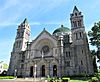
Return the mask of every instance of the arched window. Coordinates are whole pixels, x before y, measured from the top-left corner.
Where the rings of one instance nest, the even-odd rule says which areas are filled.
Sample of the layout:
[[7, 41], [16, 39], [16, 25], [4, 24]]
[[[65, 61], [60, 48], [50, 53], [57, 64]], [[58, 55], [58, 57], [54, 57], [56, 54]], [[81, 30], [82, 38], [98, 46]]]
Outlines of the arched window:
[[78, 21], [78, 26], [81, 27], [82, 25], [81, 24], [81, 20]]
[[66, 63], [67, 67], [70, 67], [70, 61], [67, 61]]
[[78, 39], [78, 34], [76, 32], [76, 39]]
[[18, 48], [18, 42], [16, 42], [16, 48]]
[[75, 16], [77, 16], [77, 13], [75, 13]]
[[82, 49], [82, 55], [84, 51]]
[[55, 54], [57, 54], [57, 49], [55, 49]]
[[72, 26], [73, 28], [74, 26], [74, 20]]
[[66, 57], [70, 57], [70, 51], [66, 51]]
[[80, 31], [80, 37], [82, 37], [82, 33]]
[[81, 65], [83, 65], [83, 61], [81, 59]]
[[77, 22], [75, 20], [74, 25], [74, 27], [77, 27]]

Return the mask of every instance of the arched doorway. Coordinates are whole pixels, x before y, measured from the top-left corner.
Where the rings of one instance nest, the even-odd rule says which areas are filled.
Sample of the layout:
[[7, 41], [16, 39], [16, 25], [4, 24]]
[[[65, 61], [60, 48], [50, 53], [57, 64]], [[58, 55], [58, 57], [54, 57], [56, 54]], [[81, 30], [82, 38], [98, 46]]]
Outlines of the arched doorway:
[[42, 65], [41, 70], [41, 76], [44, 77], [45, 77], [45, 65]]
[[53, 67], [53, 76], [57, 76], [57, 66], [55, 64]]
[[31, 66], [30, 69], [30, 77], [33, 77], [33, 66]]

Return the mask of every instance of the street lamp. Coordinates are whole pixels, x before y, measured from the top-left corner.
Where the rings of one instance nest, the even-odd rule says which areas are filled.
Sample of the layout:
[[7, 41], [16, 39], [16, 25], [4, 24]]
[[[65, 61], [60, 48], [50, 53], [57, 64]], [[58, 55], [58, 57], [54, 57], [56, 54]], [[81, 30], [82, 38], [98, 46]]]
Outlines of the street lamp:
[[34, 66], [35, 67], [34, 76], [34, 80], [36, 77], [36, 66], [37, 68], [36, 62]]
[[42, 60], [44, 57], [44, 52], [42, 50], [41, 56], [42, 54]]
[[16, 79], [17, 77], [17, 69], [15, 69], [15, 74], [14, 75]]

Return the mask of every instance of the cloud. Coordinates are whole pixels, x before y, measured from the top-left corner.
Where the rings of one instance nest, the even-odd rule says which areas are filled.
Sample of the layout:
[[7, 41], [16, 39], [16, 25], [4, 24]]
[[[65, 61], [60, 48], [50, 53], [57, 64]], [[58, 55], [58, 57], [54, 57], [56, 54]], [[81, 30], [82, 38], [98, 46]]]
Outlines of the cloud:
[[[32, 16], [29, 17], [38, 17], [40, 13], [42, 14], [47, 13], [47, 12], [52, 10], [53, 9], [57, 7], [63, 3], [67, 2], [65, 3], [67, 3], [68, 0], [58, 0], [60, 1], [56, 0], [42, 0], [44, 1], [40, 0], [27, 0], [29, 1], [21, 0], [12, 0], [14, 1], [10, 0], [6, 0], [5, 3], [6, 4], [3, 4], [0, 8], [0, 19], [1, 17], [0, 22], [0, 26], [15, 25], [16, 25], [16, 24], [18, 20], [18, 19], [22, 19], [22, 18], [31, 14]], [[40, 23], [34, 22], [31, 24], [38, 24]], [[2, 27], [0, 27], [0, 28], [4, 28]]]
[[[0, 17], [1, 19], [0, 19], [0, 26], [12, 25], [12, 24], [15, 24], [18, 19], [18, 18], [21, 18], [27, 12], [30, 10], [31, 7], [30, 7], [30, 4], [25, 3], [25, 4], [22, 4], [23, 2], [20, 2], [24, 0], [14, 0], [12, 1], [12, 0], [7, 0], [4, 5], [1, 6], [0, 8]], [[25, 2], [25, 1], [24, 2]]]

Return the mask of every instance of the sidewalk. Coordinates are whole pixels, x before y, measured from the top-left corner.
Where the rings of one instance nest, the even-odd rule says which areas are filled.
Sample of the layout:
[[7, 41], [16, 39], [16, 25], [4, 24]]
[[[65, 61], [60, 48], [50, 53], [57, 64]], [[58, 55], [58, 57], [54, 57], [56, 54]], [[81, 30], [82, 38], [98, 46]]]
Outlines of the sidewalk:
[[38, 82], [45, 82], [45, 80], [41, 78], [16, 78], [13, 80], [20, 81], [25, 81]]

